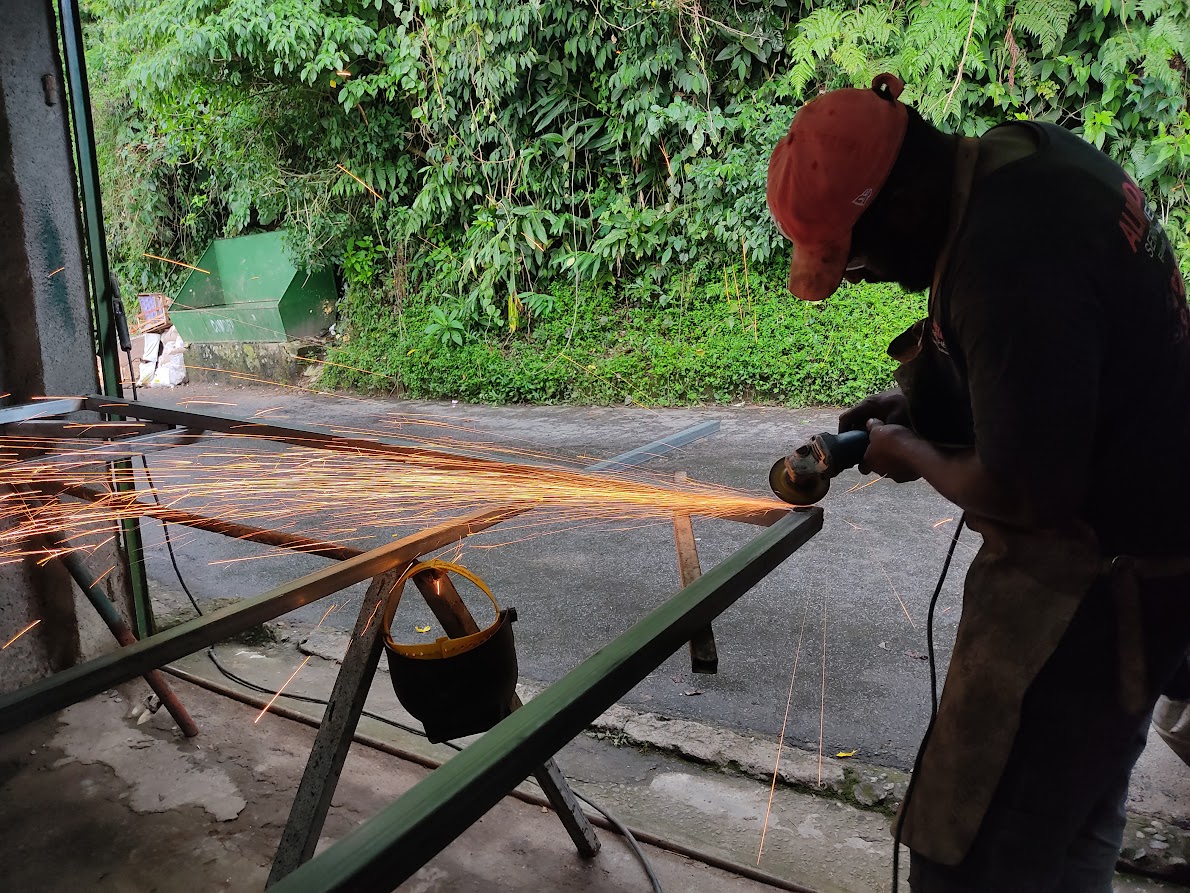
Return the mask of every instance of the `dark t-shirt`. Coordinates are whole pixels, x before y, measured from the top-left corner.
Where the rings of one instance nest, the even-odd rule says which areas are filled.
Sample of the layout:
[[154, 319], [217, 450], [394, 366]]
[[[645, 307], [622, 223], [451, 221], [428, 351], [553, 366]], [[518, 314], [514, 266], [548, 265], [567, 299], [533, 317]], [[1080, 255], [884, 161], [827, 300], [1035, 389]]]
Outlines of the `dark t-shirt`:
[[931, 314], [947, 349], [968, 381], [978, 456], [992, 472], [1077, 499], [1083, 515], [1099, 533], [1105, 553], [1147, 554], [1190, 549], [1190, 315], [1183, 280], [1166, 237], [1141, 191], [1118, 165], [1085, 141], [1051, 124], [1015, 123], [1002, 126], [1030, 128], [1038, 149], [977, 178], [944, 275], [932, 300]]

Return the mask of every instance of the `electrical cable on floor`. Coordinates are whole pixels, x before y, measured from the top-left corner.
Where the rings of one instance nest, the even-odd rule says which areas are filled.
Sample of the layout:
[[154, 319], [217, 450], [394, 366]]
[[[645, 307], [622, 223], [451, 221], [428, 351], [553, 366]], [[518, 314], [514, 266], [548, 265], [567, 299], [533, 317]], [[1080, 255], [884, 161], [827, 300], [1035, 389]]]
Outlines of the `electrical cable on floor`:
[[901, 838], [905, 818], [927, 745], [936, 720], [938, 706], [937, 683], [937, 673], [934, 640], [934, 617], [936, 605], [946, 579], [966, 516], [964, 511], [954, 531], [938, 581], [930, 601], [927, 618], [927, 639], [931, 694], [930, 707], [930, 718], [916, 754], [908, 785], [895, 822], [891, 893], [898, 891]]
[[[631, 832], [623, 823], [604, 808], [575, 790], [574, 795], [602, 814], [624, 839], [642, 864], [649, 881], [653, 893], [663, 893], [661, 885], [645, 852]], [[178, 565], [167, 521], [161, 519], [167, 549], [173, 569], [180, 585], [196, 613], [201, 617], [204, 613], [186, 583]], [[207, 647], [207, 656], [219, 672], [228, 679], [257, 692], [270, 695], [278, 694], [273, 690], [247, 680], [224, 667], [217, 659], [213, 645]], [[361, 710], [361, 715], [419, 737], [427, 738], [424, 731], [368, 710]], [[330, 702], [324, 699], [280, 691], [279, 696], [302, 702], [325, 706]], [[152, 496], [157, 504], [161, 505], [145, 456], [141, 454], [140, 458]], [[463, 748], [447, 740], [445, 746], [461, 752]]]

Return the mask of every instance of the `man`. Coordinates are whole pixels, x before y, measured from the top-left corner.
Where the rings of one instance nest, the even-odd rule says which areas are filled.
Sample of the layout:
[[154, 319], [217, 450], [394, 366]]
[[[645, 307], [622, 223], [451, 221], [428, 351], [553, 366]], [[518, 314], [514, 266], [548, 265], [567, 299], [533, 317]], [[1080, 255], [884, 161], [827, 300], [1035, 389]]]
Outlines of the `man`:
[[1171, 247], [1143, 194], [1119, 166], [1085, 142], [1055, 126], [1014, 121], [973, 139], [941, 133], [898, 100], [904, 85], [895, 76], [881, 74], [870, 89], [834, 90], [804, 105], [769, 160], [768, 203], [775, 222], [794, 247], [788, 288], [803, 300], [825, 300], [843, 281], [895, 281], [910, 290], [930, 289], [929, 316], [892, 343], [899, 389], [870, 398], [840, 417], [840, 430], [867, 429], [871, 439], [862, 468], [900, 481], [922, 478], [961, 508], [985, 541], [966, 579], [963, 612], [942, 698], [900, 819], [902, 838], [912, 851], [910, 885], [916, 891], [1109, 891], [1124, 826], [1123, 807], [1130, 770], [1143, 748], [1152, 705], [1190, 646], [1190, 479], [1183, 467], [1190, 452], [1190, 308]]

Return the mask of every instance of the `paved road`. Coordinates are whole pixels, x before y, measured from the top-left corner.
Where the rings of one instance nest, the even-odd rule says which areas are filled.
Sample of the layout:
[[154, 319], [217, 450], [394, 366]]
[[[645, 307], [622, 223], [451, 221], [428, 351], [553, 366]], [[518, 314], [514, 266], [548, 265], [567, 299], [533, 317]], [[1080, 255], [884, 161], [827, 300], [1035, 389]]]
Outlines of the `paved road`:
[[[715, 623], [721, 658], [717, 676], [691, 676], [684, 652], [670, 659], [624, 700], [637, 707], [775, 737], [781, 726], [793, 663], [805, 619], [787, 740], [818, 750], [820, 728], [826, 751], [853, 751], [869, 762], [908, 767], [929, 713], [924, 616], [955, 521], [955, 508], [921, 484], [896, 485], [886, 480], [847, 494], [861, 476], [852, 471], [839, 479], [825, 503], [826, 523], [823, 531]], [[469, 439], [532, 447], [586, 461], [606, 458], [709, 419], [720, 420], [722, 430], [648, 466], [662, 476], [683, 470], [693, 478], [766, 494], [766, 472], [774, 459], [819, 430], [833, 430], [835, 411], [743, 406], [678, 409], [472, 406], [452, 403], [359, 401], [262, 388], [248, 389], [199, 384], [170, 392], [148, 391], [144, 399], [165, 405], [204, 399], [237, 404], [209, 408], [241, 415], [282, 406], [269, 420], [378, 429], [394, 412], [472, 428]], [[500, 532], [474, 539], [463, 549], [463, 560], [491, 585], [500, 602], [518, 607], [516, 634], [522, 675], [538, 681], [553, 681], [629, 626], [678, 587], [672, 527], [659, 524], [630, 530], [590, 525], [489, 549], [484, 546], [520, 535]], [[200, 600], [252, 595], [325, 564], [322, 560], [288, 553], [228, 564], [226, 560], [262, 554], [262, 548], [199, 532], [178, 531], [179, 560], [186, 580]], [[979, 538], [966, 530], [941, 601], [936, 625], [941, 669], [945, 666], [958, 617], [960, 582]], [[732, 522], [695, 520], [695, 530], [704, 571], [755, 536], [756, 528]], [[147, 528], [150, 576], [168, 587], [176, 586], [156, 521]], [[313, 627], [326, 608], [316, 603], [285, 618], [298, 632]], [[411, 629], [420, 622], [420, 600], [409, 599], [398, 619]], [[326, 625], [350, 630], [355, 614], [346, 608], [327, 617]], [[393, 531], [377, 531], [377, 543], [391, 536]]]

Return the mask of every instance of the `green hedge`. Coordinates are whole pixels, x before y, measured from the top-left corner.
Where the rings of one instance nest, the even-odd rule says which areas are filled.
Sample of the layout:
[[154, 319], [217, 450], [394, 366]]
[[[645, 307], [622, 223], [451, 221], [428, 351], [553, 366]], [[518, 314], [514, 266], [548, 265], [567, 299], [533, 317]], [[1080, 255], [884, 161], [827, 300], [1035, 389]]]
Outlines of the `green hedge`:
[[669, 283], [664, 306], [630, 307], [611, 291], [555, 285], [553, 312], [514, 338], [492, 334], [464, 339], [461, 345], [423, 331], [430, 320], [430, 306], [413, 296], [399, 310], [403, 327], [396, 324], [397, 308], [377, 303], [368, 292], [344, 302], [344, 336], [332, 350], [325, 380], [329, 385], [395, 393], [414, 398], [449, 398], [481, 402], [686, 404], [743, 400], [792, 404], [847, 404], [890, 384], [893, 364], [884, 351], [893, 337], [925, 313], [924, 295], [908, 295], [891, 286], [849, 285], [820, 305], [798, 302], [785, 290], [784, 269], [773, 265], [740, 285], [738, 296], [731, 282], [684, 287], [681, 276]]

